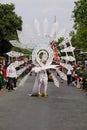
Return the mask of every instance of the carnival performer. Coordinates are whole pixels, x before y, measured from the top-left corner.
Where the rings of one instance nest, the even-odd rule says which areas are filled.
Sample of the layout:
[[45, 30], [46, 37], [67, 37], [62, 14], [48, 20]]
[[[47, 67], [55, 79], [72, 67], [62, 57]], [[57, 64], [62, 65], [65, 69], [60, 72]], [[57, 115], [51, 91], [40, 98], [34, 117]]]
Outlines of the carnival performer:
[[[34, 69], [33, 67], [31, 71], [32, 72], [34, 71], [36, 73], [36, 77], [33, 89], [31, 95], [32, 96], [42, 96], [46, 97], [48, 96], [47, 93], [47, 89], [48, 79], [47, 70], [49, 70], [51, 68], [55, 69], [56, 67], [56, 65], [51, 65], [53, 59], [51, 51], [52, 50], [48, 47], [47, 49], [47, 45], [46, 47], [43, 47], [39, 48], [38, 52], [36, 49], [34, 52], [34, 57], [32, 58], [35, 65]], [[52, 75], [54, 83], [57, 87], [59, 87], [59, 83], [58, 81], [52, 73]], [[35, 56], [37, 55], [37, 57]], [[36, 55], [35, 54], [36, 52]]]
[[[32, 96], [47, 96], [47, 88], [48, 78], [46, 70], [42, 70], [38, 72], [37, 73], [36, 78], [32, 92]], [[42, 63], [45, 65], [46, 61], [43, 59]]]

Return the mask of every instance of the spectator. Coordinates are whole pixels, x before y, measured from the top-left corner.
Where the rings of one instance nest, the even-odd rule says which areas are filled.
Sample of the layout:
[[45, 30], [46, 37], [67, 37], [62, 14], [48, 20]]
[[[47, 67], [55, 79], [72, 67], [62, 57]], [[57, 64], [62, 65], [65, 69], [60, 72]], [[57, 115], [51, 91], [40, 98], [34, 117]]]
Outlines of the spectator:
[[68, 87], [70, 85], [72, 77], [72, 72], [71, 67], [70, 69], [71, 63], [69, 62], [67, 63], [69, 67], [66, 69], [68, 69], [67, 72], [67, 81]]
[[5, 86], [7, 83], [7, 77], [6, 70], [6, 66], [4, 66], [2, 70], [4, 77]]
[[0, 91], [3, 87], [4, 83], [4, 76], [2, 70], [2, 66], [0, 66]]
[[8, 90], [14, 90], [12, 89], [16, 88], [16, 84], [17, 76], [16, 70], [13, 63], [12, 63], [7, 67], [7, 71], [8, 83]]
[[72, 72], [72, 84], [75, 86], [77, 86], [77, 79], [76, 68], [74, 68]]

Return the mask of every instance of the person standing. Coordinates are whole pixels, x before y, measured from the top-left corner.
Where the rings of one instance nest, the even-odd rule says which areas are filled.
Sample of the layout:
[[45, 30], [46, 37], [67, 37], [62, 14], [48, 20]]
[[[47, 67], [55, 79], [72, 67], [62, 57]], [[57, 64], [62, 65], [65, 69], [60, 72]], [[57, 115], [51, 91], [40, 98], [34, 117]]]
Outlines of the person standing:
[[7, 71], [8, 85], [8, 90], [12, 90], [15, 89], [13, 88], [17, 86], [16, 85], [17, 75], [16, 70], [13, 63], [12, 63], [7, 67]]
[[71, 81], [72, 73], [70, 69], [68, 69], [67, 74], [67, 81], [68, 87], [70, 85]]
[[2, 66], [0, 66], [0, 90], [1, 90], [4, 84], [4, 76], [2, 70]]

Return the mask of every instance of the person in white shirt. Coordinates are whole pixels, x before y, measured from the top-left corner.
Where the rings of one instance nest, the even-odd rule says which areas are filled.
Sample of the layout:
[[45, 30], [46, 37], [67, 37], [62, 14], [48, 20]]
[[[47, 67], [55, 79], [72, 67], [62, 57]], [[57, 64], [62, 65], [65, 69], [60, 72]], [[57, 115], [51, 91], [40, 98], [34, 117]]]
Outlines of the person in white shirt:
[[[12, 63], [7, 67], [7, 71], [8, 85], [8, 90], [13, 90], [14, 87], [16, 87], [16, 83], [17, 75], [16, 70], [13, 63]], [[14, 85], [13, 86], [13, 84], [14, 84]]]
[[67, 81], [68, 87], [70, 85], [71, 81], [72, 73], [70, 69], [68, 69], [67, 74]]

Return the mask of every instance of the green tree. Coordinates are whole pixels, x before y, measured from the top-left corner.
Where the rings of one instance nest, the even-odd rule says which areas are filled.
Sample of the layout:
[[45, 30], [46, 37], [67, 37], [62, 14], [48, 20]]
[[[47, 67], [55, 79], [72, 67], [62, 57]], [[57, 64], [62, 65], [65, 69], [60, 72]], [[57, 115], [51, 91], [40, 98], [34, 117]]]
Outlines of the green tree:
[[55, 43], [57, 47], [59, 55], [61, 55], [61, 50], [60, 52], [61, 48], [59, 45], [64, 39], [64, 37], [60, 37], [59, 39], [58, 37], [58, 41], [55, 41]]
[[64, 39], [64, 37], [60, 37], [56, 43], [58, 46]]
[[80, 49], [83, 50], [87, 51], [87, 0], [79, 0], [75, 2], [75, 4], [73, 12], [74, 26], [75, 31], [72, 36], [72, 42], [75, 46], [75, 47]]
[[16, 12], [15, 14], [15, 8], [14, 4], [0, 4], [0, 51], [2, 48], [4, 43], [6, 47], [7, 44], [5, 44], [9, 42], [9, 40], [18, 40], [17, 34], [17, 30], [22, 30], [22, 20], [20, 16], [17, 16]]
[[64, 40], [64, 37], [60, 37], [57, 42], [56, 40], [55, 43], [57, 46], [58, 50], [60, 50], [59, 44]]
[[12, 50], [18, 52], [24, 53], [26, 55], [31, 55], [32, 54], [32, 50], [31, 49], [27, 49], [15, 47], [13, 47]]

